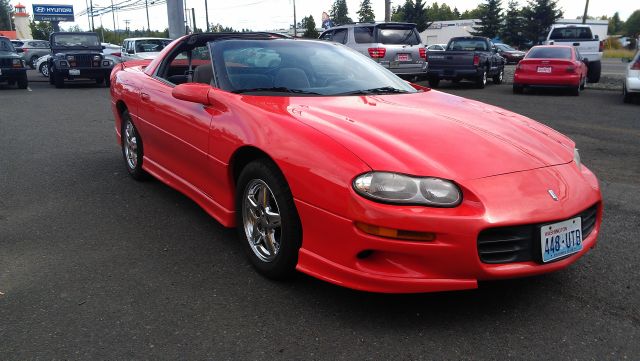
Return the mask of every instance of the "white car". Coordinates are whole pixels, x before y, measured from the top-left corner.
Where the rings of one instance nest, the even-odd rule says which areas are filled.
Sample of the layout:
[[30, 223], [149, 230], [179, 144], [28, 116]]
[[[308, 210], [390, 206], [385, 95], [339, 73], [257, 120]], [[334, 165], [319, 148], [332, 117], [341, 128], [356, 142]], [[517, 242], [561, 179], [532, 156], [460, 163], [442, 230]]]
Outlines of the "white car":
[[[48, 60], [52, 55], [46, 55], [37, 59], [35, 63], [35, 68], [40, 72], [43, 77], [49, 77], [49, 73]], [[111, 60], [115, 65], [124, 61], [120, 57], [113, 54], [106, 54], [105, 52], [104, 58], [107, 60]], [[118, 50], [120, 49], [118, 46]]]
[[640, 51], [638, 51], [631, 61], [628, 64], [625, 78], [623, 86], [623, 99], [625, 103], [631, 103], [633, 96], [640, 97]]
[[425, 48], [429, 51], [445, 51], [447, 46], [447, 44], [431, 44], [433, 45], [429, 45]]
[[153, 59], [170, 43], [174, 40], [170, 39], [164, 38], [128, 38], [123, 40], [123, 44], [121, 50], [121, 56], [124, 61], [145, 59], [143, 60]]

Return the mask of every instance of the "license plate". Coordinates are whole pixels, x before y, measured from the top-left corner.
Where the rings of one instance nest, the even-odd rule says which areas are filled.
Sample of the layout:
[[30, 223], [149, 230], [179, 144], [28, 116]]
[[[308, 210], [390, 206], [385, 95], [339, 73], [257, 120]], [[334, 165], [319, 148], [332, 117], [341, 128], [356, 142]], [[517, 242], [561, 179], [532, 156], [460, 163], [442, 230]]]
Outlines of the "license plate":
[[541, 242], [542, 260], [546, 263], [561, 257], [575, 253], [583, 249], [583, 245], [581, 219], [579, 216], [565, 221], [546, 225], [541, 228]]
[[397, 60], [400, 61], [410, 61], [411, 59], [410, 55], [408, 54], [398, 54], [397, 56]]
[[390, 61], [389, 66], [391, 68], [395, 68], [399, 67], [399, 62], [397, 61]]
[[69, 75], [73, 75], [77, 76], [80, 75], [80, 70], [78, 69], [70, 69], [69, 71]]
[[540, 73], [550, 73], [552, 72], [552, 68], [550, 67], [537, 67], [537, 72]]

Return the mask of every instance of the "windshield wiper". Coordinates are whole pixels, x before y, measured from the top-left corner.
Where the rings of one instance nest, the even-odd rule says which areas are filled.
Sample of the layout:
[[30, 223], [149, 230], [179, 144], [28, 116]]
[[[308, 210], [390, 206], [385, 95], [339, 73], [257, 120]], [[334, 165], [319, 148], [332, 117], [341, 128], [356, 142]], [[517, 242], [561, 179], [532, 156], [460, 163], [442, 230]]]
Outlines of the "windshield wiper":
[[242, 93], [255, 92], [281, 92], [285, 93], [304, 94], [317, 95], [321, 95], [320, 93], [302, 90], [300, 89], [292, 89], [285, 87], [262, 87], [258, 88], [241, 89], [232, 91], [234, 93], [238, 94]]
[[360, 94], [364, 95], [379, 94], [393, 94], [408, 93], [408, 91], [388, 86], [384, 86], [386, 87], [382, 87], [367, 89], [361, 89], [342, 93], [334, 94], [337, 95], [353, 95]]

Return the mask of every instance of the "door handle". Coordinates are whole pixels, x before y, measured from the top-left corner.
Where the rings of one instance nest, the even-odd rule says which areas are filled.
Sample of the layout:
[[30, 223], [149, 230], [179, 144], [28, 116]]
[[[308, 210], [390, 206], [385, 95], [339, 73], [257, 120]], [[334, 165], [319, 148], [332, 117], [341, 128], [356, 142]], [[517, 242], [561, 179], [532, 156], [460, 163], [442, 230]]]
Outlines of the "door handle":
[[141, 93], [140, 96], [141, 96], [141, 100], [144, 101], [149, 101], [150, 99], [150, 98], [149, 94], [145, 93]]
[[573, 46], [580, 46], [580, 43], [573, 43]]

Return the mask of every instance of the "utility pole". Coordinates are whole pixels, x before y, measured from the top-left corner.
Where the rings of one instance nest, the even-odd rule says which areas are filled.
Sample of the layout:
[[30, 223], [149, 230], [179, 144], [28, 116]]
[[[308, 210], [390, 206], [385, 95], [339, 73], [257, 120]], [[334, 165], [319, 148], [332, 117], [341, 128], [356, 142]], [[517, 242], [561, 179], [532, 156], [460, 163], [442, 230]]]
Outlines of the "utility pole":
[[187, 11], [187, 7], [186, 0], [184, 0], [184, 9], [183, 18], [185, 26], [184, 25], [185, 30], [185, 34], [188, 34], [189, 32], [189, 17]]
[[129, 28], [130, 20], [124, 20], [125, 26], [125, 28], [127, 36], [129, 35]]
[[116, 42], [116, 44], [119, 43], [119, 39], [116, 26], [115, 13], [114, 5], [113, 0], [111, 0], [111, 6], [113, 21], [114, 34]]
[[209, 18], [208, 7], [208, 0], [204, 0], [205, 4], [205, 8], [206, 24], [206, 32], [209, 32], [210, 30]]
[[147, 31], [148, 35], [150, 35], [150, 24], [149, 19], [148, 4], [148, 0], [145, 0], [146, 15], [147, 19], [147, 26], [148, 24]]
[[192, 17], [192, 21], [193, 33], [197, 32], [196, 31], [196, 24], [195, 9], [193, 8], [191, 8]]
[[297, 37], [297, 24], [296, 13], [296, 9], [295, 0], [293, 0], [293, 10], [294, 22], [293, 26], [294, 34], [294, 38]]
[[584, 13], [582, 19], [582, 24], [586, 24], [586, 21], [588, 12], [589, 0], [586, 0], [585, 8]]
[[91, 23], [91, 28], [93, 32], [95, 32], [94, 15], [93, 4], [93, 0], [90, 0], [90, 5]]
[[385, 22], [389, 22], [390, 21], [391, 11], [391, 0], [385, 0]]
[[91, 29], [91, 21], [89, 7], [88, 0], [85, 0], [87, 12], [88, 28], [89, 29]]

